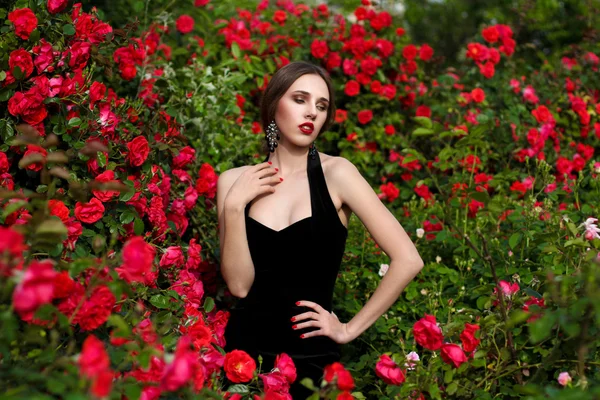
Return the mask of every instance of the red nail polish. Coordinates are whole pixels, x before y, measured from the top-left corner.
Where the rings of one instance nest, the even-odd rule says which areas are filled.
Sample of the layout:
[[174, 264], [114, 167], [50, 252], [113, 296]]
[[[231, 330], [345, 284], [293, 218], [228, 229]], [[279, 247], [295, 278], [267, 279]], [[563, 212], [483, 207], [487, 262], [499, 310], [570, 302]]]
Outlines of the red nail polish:
[[291, 321], [294, 322], [296, 318], [294, 316], [293, 318], [292, 316]]
[[302, 338], [304, 338], [305, 335], [303, 334], [299, 336]]
[[280, 177], [280, 181], [283, 181], [284, 179]]
[[292, 329], [296, 329], [297, 327], [297, 325], [293, 325], [292, 328]]
[[299, 305], [300, 305], [300, 302], [299, 301], [294, 304]]
[[280, 170], [279, 169], [275, 167], [275, 170], [276, 172]]
[[272, 162], [269, 161], [268, 163], [271, 165], [272, 165]]

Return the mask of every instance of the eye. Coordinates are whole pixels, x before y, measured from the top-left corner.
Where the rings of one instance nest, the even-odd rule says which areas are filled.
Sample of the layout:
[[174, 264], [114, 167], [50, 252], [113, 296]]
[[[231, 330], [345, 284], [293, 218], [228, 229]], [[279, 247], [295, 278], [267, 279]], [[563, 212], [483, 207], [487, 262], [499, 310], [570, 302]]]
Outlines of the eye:
[[326, 111], [327, 109], [328, 108], [322, 105], [320, 105], [319, 107], [318, 105], [318, 110], [321, 111]]
[[295, 102], [300, 104], [304, 103], [304, 100], [300, 98], [296, 98], [295, 101]]

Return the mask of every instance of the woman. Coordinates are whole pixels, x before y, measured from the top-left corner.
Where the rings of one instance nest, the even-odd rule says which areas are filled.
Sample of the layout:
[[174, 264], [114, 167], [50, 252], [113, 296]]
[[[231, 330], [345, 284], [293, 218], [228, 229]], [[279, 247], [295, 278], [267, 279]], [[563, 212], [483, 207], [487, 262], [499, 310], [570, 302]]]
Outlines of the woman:
[[[261, 117], [269, 148], [266, 161], [260, 164], [230, 169], [220, 175], [217, 190], [217, 207], [220, 227], [221, 271], [230, 292], [241, 299], [232, 310], [225, 334], [227, 352], [235, 349], [244, 350], [257, 360], [259, 355], [263, 357], [262, 371], [267, 372], [273, 367], [276, 354], [285, 353], [292, 357], [297, 369], [297, 378], [289, 391], [294, 399], [305, 399], [311, 392], [298, 383], [305, 377], [310, 377], [317, 386], [322, 377], [324, 367], [340, 359], [340, 346], [356, 338], [377, 320], [395, 301], [404, 288], [422, 268], [423, 262], [413, 244], [397, 220], [381, 202], [371, 187], [351, 162], [341, 157], [328, 156], [315, 150], [314, 141], [331, 124], [334, 114], [334, 94], [329, 76], [322, 68], [305, 62], [293, 62], [277, 71], [266, 88], [261, 103]], [[389, 270], [363, 309], [347, 323], [341, 323], [332, 311], [332, 296], [347, 237], [347, 225], [352, 212], [356, 214], [381, 248], [391, 259]]]

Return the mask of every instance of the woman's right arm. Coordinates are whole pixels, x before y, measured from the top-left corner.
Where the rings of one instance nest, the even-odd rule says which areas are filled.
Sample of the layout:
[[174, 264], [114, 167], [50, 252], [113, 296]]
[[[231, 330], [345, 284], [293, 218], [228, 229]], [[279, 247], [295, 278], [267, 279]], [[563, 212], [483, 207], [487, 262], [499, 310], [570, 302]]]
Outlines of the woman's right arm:
[[244, 213], [246, 205], [259, 194], [275, 192], [274, 185], [280, 181], [278, 177], [271, 176], [276, 172], [267, 162], [253, 166], [237, 168], [226, 171], [219, 176], [217, 187], [217, 211], [218, 215], [221, 263], [221, 272], [230, 292], [235, 296], [241, 298], [246, 297], [254, 281], [255, 273], [246, 235], [245, 217]]

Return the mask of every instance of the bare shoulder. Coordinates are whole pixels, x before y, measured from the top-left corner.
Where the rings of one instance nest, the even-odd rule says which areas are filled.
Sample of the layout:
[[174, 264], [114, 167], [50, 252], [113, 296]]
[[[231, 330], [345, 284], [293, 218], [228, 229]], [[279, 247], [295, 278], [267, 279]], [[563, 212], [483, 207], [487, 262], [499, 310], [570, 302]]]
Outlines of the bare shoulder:
[[230, 182], [232, 183], [246, 170], [252, 166], [249, 165], [245, 165], [243, 166], [231, 168], [223, 172], [219, 175], [219, 180], [221, 180], [222, 179], [224, 183]]
[[320, 153], [324, 173], [328, 182], [335, 185], [343, 185], [348, 184], [362, 176], [354, 164], [346, 158], [339, 156], [332, 156]]

